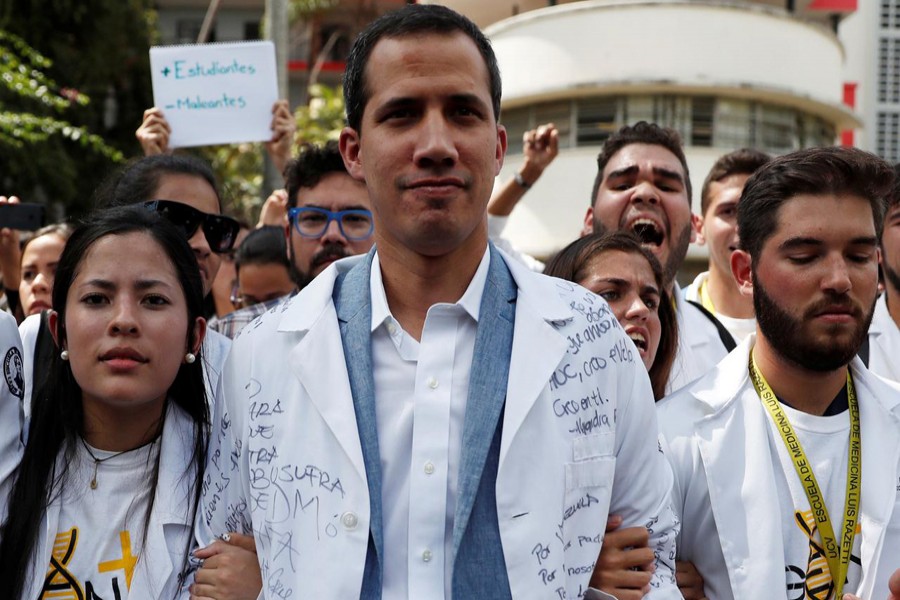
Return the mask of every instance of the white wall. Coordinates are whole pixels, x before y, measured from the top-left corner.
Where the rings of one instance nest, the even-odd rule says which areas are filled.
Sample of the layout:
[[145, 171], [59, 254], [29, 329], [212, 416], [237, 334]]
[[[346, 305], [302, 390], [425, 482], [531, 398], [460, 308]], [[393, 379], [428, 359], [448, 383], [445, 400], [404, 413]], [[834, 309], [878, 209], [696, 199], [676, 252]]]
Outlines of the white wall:
[[800, 21], [781, 11], [750, 5], [718, 5], [675, 2], [609, 2], [593, 0], [532, 11], [497, 23], [487, 28], [503, 73], [505, 105], [514, 106], [542, 99], [594, 93], [598, 90], [653, 88], [730, 90], [739, 95], [778, 100], [833, 119], [847, 118], [847, 112], [841, 108], [843, 53], [836, 36], [823, 27]]

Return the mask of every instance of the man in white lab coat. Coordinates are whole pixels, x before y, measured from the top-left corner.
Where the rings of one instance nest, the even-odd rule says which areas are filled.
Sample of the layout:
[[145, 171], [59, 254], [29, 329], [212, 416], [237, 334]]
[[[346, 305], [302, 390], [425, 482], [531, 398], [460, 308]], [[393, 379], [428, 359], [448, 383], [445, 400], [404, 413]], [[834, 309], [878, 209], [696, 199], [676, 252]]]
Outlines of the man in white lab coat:
[[683, 521], [678, 547], [679, 559], [693, 562], [704, 579], [709, 600], [756, 598], [839, 598], [849, 592], [868, 599], [888, 596], [888, 579], [900, 560], [900, 393], [868, 370], [855, 356], [867, 332], [877, 291], [878, 235], [893, 171], [880, 158], [853, 148], [815, 148], [781, 157], [762, 167], [747, 182], [737, 211], [741, 248], [732, 255], [732, 271], [744, 294], [753, 296], [758, 330], [707, 375], [662, 402], [659, 407], [661, 430], [675, 474], [674, 501]]
[[499, 124], [500, 78], [491, 46], [474, 24], [443, 6], [411, 4], [372, 23], [350, 52], [344, 86], [348, 116], [339, 144], [349, 173], [367, 185], [375, 219], [375, 249], [366, 256], [336, 262], [279, 310], [268, 313], [237, 336], [223, 376], [220, 401], [226, 412], [215, 419], [197, 535], [202, 545], [226, 531], [254, 532], [266, 598], [558, 598], [583, 596], [599, 552], [608, 511], [623, 515], [627, 524], [646, 526], [657, 558], [651, 598], [679, 598], [672, 571], [677, 524], [670, 503], [671, 472], [657, 445], [655, 415], [648, 379], [634, 349], [602, 299], [574, 285], [535, 274], [509, 260], [488, 244], [485, 207], [506, 151], [506, 130]]
[[689, 172], [680, 137], [674, 130], [642, 121], [621, 128], [606, 141], [598, 157], [598, 170], [593, 187], [590, 206], [585, 215], [582, 234], [621, 230], [632, 231], [660, 261], [670, 293], [676, 305], [679, 343], [667, 388], [668, 392], [675, 391], [703, 374], [725, 356], [733, 345], [733, 339], [714, 316], [685, 301], [674, 277], [684, 260], [690, 243], [696, 240], [701, 218], [691, 212], [691, 186]]

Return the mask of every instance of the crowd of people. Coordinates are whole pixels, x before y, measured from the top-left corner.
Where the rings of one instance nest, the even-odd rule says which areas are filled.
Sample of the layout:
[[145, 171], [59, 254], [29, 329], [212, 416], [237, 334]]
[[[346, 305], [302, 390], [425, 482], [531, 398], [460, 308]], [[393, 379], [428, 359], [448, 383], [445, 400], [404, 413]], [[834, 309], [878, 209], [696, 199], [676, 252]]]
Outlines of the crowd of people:
[[[337, 142], [302, 146], [292, 158], [293, 122], [286, 102], [275, 103], [269, 151], [286, 184], [270, 196], [254, 229], [225, 214], [214, 174], [205, 162], [168, 149], [169, 125], [160, 109], [148, 109], [137, 134], [146, 155], [116, 173], [97, 191], [97, 211], [80, 223], [50, 225], [21, 242], [19, 231], [0, 230], [0, 258], [6, 302], [0, 325], [0, 575], [8, 598], [158, 599], [419, 598], [615, 598], [900, 600], [900, 170], [859, 149], [815, 147], [773, 158], [752, 148], [730, 152], [715, 162], [700, 191], [701, 215], [692, 214], [689, 166], [677, 132], [645, 121], [625, 126], [608, 138], [600, 151], [580, 236], [544, 263], [517, 251], [503, 236], [505, 220], [559, 153], [558, 130], [550, 123], [525, 133], [522, 165], [494, 190], [508, 145], [500, 114], [501, 78], [490, 43], [470, 20], [442, 6], [413, 4], [379, 18], [362, 32], [351, 49], [343, 84], [348, 121]], [[683, 290], [675, 280], [692, 241], [709, 247], [709, 268]]]

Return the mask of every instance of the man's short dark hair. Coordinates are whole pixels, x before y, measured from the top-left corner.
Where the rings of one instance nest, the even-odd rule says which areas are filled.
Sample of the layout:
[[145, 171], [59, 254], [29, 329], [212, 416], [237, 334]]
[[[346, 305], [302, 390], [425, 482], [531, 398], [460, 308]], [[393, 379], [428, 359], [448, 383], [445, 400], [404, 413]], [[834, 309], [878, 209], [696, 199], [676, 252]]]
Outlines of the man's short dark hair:
[[298, 156], [289, 162], [285, 169], [286, 189], [288, 193], [288, 207], [296, 207], [300, 188], [314, 188], [324, 176], [333, 172], [348, 174], [336, 141], [330, 141], [323, 145], [305, 144], [301, 146]]
[[378, 42], [385, 38], [398, 38], [416, 35], [431, 34], [449, 35], [460, 32], [469, 37], [475, 44], [484, 60], [488, 72], [490, 92], [495, 120], [500, 121], [501, 81], [498, 63], [490, 42], [472, 21], [450, 9], [439, 5], [410, 4], [382, 16], [373, 22], [357, 36], [349, 54], [343, 79], [343, 88], [348, 126], [360, 133], [362, 116], [370, 95], [365, 72], [370, 54]]
[[702, 185], [701, 194], [701, 215], [705, 215], [712, 200], [710, 196], [710, 187], [712, 183], [721, 181], [733, 175], [751, 175], [758, 169], [771, 160], [771, 156], [761, 151], [750, 148], [742, 148], [723, 155], [714, 163]]
[[885, 212], [885, 199], [890, 191], [894, 178], [894, 172], [890, 165], [875, 155], [856, 148], [840, 147], [818, 147], [798, 151], [774, 159], [755, 172], [746, 182], [738, 207], [738, 228], [740, 248], [751, 255], [752, 265], [756, 265], [763, 245], [774, 233], [778, 224], [778, 211], [782, 204], [799, 195], [851, 195], [867, 199], [872, 207], [875, 230], [880, 235]]
[[597, 158], [598, 170], [594, 183], [591, 196], [590, 205], [594, 205], [598, 191], [602, 183], [604, 170], [607, 164], [615, 154], [625, 147], [634, 144], [645, 144], [662, 146], [676, 156], [681, 164], [684, 172], [684, 183], [689, 205], [692, 197], [692, 190], [689, 172], [680, 135], [673, 129], [644, 121], [631, 125], [625, 125], [606, 140]]

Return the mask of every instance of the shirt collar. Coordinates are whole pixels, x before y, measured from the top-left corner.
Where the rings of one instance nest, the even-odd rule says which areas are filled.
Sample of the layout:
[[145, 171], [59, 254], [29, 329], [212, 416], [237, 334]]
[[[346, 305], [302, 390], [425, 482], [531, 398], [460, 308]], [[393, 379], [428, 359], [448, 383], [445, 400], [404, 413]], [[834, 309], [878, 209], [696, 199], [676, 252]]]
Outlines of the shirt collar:
[[[476, 323], [479, 319], [481, 302], [488, 275], [490, 260], [490, 249], [486, 247], [485, 252], [478, 267], [463, 296], [453, 305], [460, 306]], [[396, 322], [390, 311], [385, 292], [377, 249], [372, 260], [370, 279], [370, 294], [372, 305], [371, 331], [373, 332], [386, 321]]]

